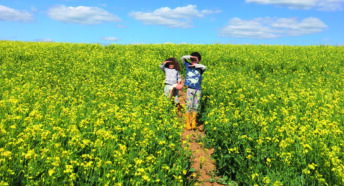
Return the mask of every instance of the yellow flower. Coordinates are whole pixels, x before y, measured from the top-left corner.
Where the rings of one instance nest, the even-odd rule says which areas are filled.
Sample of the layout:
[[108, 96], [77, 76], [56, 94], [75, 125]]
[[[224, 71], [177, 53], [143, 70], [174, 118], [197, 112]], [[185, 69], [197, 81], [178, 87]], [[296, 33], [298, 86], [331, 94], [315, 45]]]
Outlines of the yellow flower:
[[310, 174], [310, 169], [309, 171], [306, 167], [306, 169], [303, 169], [302, 172], [304, 174]]
[[107, 161], [106, 160], [105, 165], [112, 165], [112, 162], [111, 161]]
[[9, 185], [8, 182], [1, 181], [0, 184], [2, 186], [8, 186]]
[[309, 164], [308, 167], [313, 170], [314, 170], [317, 165], [313, 163], [311, 164]]
[[150, 178], [146, 175], [145, 175], [141, 177], [143, 178], [143, 179], [148, 182], [150, 181]]
[[[0, 149], [1, 155], [1, 156], [8, 157], [10, 157], [12, 154], [12, 152], [8, 151], [2, 151], [2, 153]], [[3, 149], [3, 148], [2, 147], [2, 149]]]
[[277, 181], [275, 182], [274, 182], [273, 186], [282, 186], [283, 184], [281, 182]]
[[263, 178], [263, 182], [266, 183], [270, 183], [270, 181], [269, 176], [268, 178], [267, 176]]
[[251, 175], [252, 180], [253, 180], [260, 175], [257, 173], [255, 173]]
[[49, 169], [48, 172], [49, 176], [52, 176], [55, 172], [55, 166], [53, 169]]
[[73, 165], [65, 165], [65, 168], [64, 173], [72, 173], [73, 171]]
[[35, 155], [35, 154], [34, 150], [29, 150], [25, 155], [25, 156], [26, 159], [30, 159], [34, 157]]

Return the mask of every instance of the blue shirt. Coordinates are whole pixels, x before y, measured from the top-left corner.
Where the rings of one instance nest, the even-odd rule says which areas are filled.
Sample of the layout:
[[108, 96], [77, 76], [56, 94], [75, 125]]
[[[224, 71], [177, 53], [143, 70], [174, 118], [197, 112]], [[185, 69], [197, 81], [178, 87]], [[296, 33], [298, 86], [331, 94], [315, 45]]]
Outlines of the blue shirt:
[[188, 60], [189, 56], [184, 56], [183, 55], [182, 60], [186, 68], [186, 75], [184, 84], [188, 86], [188, 88], [190, 88], [194, 89], [201, 90], [202, 75], [206, 68], [204, 65], [198, 64], [197, 64], [193, 67], [189, 67], [189, 65], [193, 65], [191, 63], [186, 60], [187, 58]]

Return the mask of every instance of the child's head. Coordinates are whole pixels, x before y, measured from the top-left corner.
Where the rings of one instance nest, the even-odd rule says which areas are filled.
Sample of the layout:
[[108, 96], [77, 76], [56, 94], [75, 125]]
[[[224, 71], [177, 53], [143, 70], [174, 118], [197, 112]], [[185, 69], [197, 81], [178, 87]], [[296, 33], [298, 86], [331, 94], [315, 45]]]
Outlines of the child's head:
[[180, 65], [177, 59], [175, 58], [169, 58], [164, 61], [171, 61], [173, 62], [166, 63], [166, 66], [171, 69], [177, 69], [175, 70], [180, 71], [181, 67], [180, 69]]
[[193, 62], [191, 63], [197, 63], [195, 62], [200, 63], [201, 59], [201, 56], [199, 52], [193, 52], [189, 55], [191, 56], [199, 58], [198, 59], [198, 61], [197, 61], [193, 58], [189, 59]]

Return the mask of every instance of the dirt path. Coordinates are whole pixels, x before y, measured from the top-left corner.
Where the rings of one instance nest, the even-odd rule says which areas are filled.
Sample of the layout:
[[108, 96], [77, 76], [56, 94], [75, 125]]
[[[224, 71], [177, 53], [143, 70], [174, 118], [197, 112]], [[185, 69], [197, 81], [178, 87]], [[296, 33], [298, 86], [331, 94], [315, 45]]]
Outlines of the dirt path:
[[[213, 154], [214, 149], [206, 149], [202, 143], [202, 138], [205, 137], [203, 127], [203, 123], [197, 122], [197, 130], [188, 130], [184, 129], [181, 141], [182, 139], [183, 148], [186, 144], [192, 152], [191, 160], [191, 166], [196, 172], [191, 175], [190, 179], [195, 179], [198, 185], [210, 186], [214, 186], [221, 185], [214, 181], [215, 176], [216, 168], [215, 161], [211, 157], [212, 152]], [[186, 90], [183, 89], [182, 91], [179, 91], [179, 97], [181, 105], [185, 108], [186, 98], [185, 94]], [[179, 115], [181, 123], [185, 126], [185, 112], [182, 111]]]

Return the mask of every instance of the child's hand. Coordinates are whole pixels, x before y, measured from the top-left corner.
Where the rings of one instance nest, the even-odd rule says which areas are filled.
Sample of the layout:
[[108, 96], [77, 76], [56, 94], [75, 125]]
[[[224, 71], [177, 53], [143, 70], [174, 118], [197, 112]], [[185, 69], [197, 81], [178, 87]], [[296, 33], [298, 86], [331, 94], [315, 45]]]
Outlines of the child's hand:
[[170, 63], [174, 62], [172, 61], [164, 61], [163, 64]]

